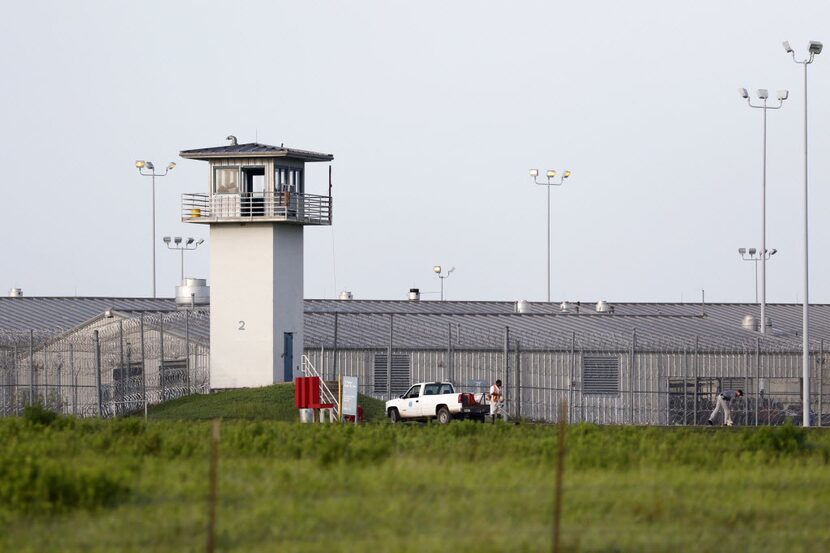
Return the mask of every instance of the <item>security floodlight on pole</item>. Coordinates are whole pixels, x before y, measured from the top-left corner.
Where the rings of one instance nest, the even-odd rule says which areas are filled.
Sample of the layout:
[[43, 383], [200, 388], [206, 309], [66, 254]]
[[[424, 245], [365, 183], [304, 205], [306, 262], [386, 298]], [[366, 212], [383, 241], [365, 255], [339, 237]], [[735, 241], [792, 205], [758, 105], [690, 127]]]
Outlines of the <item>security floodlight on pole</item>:
[[[777, 91], [778, 106], [768, 106], [768, 92], [765, 88], [757, 90], [757, 96], [763, 103], [753, 104], [745, 88], [740, 88], [739, 93], [741, 97], [747, 100], [747, 104], [752, 108], [758, 108], [763, 110], [762, 176], [761, 229], [761, 248], [759, 258], [761, 262], [761, 332], [765, 334], [766, 328], [766, 261], [769, 257], [766, 248], [766, 205], [767, 145], [767, 111], [780, 109], [788, 96], [788, 90], [781, 90]], [[758, 301], [757, 261], [756, 264], [756, 304]]]
[[[181, 282], [184, 283], [184, 252], [197, 249], [204, 241], [204, 239], [197, 239], [190, 236], [183, 241], [182, 237], [176, 237], [164, 236], [163, 241], [169, 250], [179, 250], [181, 254]], [[170, 244], [172, 240], [173, 245]]]
[[[156, 173], [153, 162], [142, 160], [137, 160], [134, 165], [138, 170], [140, 175], [144, 176], [148, 176], [152, 178], [152, 256], [153, 290], [153, 298], [157, 298], [156, 291], [156, 237], [155, 233], [156, 229], [155, 218], [155, 177], [165, 177], [168, 172], [176, 167], [175, 162], [170, 162], [163, 173]], [[145, 172], [145, 168], [149, 173]]]
[[[777, 249], [773, 249], [766, 252], [766, 254], [762, 256], [761, 252], [765, 250], [758, 251], [754, 248], [744, 248], [742, 247], [737, 249], [740, 256], [741, 255], [742, 260], [754, 262], [755, 266], [755, 303], [758, 304], [758, 261], [762, 261], [762, 266], [769, 258], [777, 253]], [[763, 328], [766, 326], [766, 321], [764, 307], [762, 302], [761, 318], [762, 332], [764, 332]]]
[[442, 267], [439, 265], [435, 265], [433, 268], [433, 272], [436, 273], [440, 280], [441, 285], [441, 289], [440, 296], [441, 301], [444, 301], [444, 279], [449, 278], [450, 274], [455, 271], [455, 267], [453, 267], [448, 271], [447, 271], [446, 275], [442, 275]]
[[810, 365], [809, 342], [809, 325], [808, 321], [809, 307], [809, 268], [808, 259], [809, 255], [808, 242], [808, 150], [807, 67], [822, 50], [822, 42], [810, 41], [808, 50], [809, 56], [803, 60], [796, 59], [795, 53], [786, 40], [783, 44], [785, 51], [791, 55], [794, 62], [803, 65], [804, 69], [804, 185], [803, 190], [804, 208], [804, 217], [803, 256], [804, 261], [803, 274], [803, 333], [802, 378], [803, 382], [802, 395], [803, 395], [802, 424], [806, 427], [810, 426]]
[[555, 181], [556, 171], [550, 170], [546, 170], [546, 181], [540, 182], [538, 178], [539, 173], [538, 169], [530, 169], [529, 174], [534, 180], [535, 184], [546, 186], [547, 190], [547, 277], [546, 281], [547, 295], [547, 302], [551, 302], [550, 285], [551, 280], [550, 273], [551, 269], [550, 252], [550, 192], [551, 186], [559, 186], [571, 175], [571, 171], [566, 170], [558, 181]]

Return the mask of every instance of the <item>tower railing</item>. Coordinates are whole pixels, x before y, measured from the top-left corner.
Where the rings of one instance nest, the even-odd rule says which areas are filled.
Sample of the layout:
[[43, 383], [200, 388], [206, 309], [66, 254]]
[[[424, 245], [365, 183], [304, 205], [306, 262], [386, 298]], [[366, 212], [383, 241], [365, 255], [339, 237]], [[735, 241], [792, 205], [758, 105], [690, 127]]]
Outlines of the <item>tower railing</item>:
[[181, 207], [181, 222], [205, 223], [228, 222], [283, 221], [314, 225], [330, 225], [332, 220], [331, 197], [311, 194], [301, 194], [289, 191], [269, 193], [247, 193], [225, 194], [190, 193], [182, 194]]

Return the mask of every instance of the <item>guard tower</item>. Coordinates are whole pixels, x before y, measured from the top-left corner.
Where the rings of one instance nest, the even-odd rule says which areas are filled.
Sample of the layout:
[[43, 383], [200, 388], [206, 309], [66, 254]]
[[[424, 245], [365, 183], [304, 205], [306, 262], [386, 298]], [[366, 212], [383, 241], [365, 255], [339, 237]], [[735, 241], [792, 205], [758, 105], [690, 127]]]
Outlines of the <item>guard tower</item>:
[[210, 224], [210, 275], [211, 281], [210, 344], [210, 385], [212, 389], [254, 387], [292, 380], [299, 369], [303, 348], [303, 230], [305, 225], [330, 225], [332, 220], [330, 178], [327, 196], [307, 194], [305, 190], [305, 163], [333, 161], [333, 155], [256, 143], [238, 144], [235, 137], [229, 136], [230, 145], [180, 151], [182, 158], [208, 161], [210, 170], [208, 193], [182, 194], [182, 222]]

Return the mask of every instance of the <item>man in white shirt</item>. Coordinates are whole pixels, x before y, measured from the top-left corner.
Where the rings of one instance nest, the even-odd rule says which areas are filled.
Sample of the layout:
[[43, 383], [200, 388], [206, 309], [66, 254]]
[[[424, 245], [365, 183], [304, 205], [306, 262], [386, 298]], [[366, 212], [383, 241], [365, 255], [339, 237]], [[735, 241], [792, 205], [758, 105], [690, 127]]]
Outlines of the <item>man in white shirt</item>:
[[499, 378], [490, 388], [489, 392], [490, 398], [490, 410], [491, 422], [495, 423], [496, 415], [502, 412], [501, 404], [503, 400], [502, 389], [502, 382]]

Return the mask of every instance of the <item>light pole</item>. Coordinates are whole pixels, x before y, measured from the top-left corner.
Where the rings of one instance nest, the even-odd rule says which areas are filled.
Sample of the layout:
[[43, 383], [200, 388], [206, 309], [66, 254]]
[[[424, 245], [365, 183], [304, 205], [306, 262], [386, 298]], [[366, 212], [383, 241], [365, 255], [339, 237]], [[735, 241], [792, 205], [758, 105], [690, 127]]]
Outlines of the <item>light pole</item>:
[[547, 292], [547, 302], [551, 302], [550, 285], [550, 272], [551, 268], [550, 253], [550, 192], [551, 186], [560, 186], [572, 173], [568, 170], [564, 171], [558, 182], [554, 180], [556, 176], [556, 170], [546, 170], [546, 181], [539, 182], [538, 177], [539, 173], [538, 169], [532, 169], [528, 172], [534, 180], [535, 184], [546, 186], [547, 190], [547, 278], [546, 282]]
[[442, 275], [442, 267], [439, 265], [435, 265], [433, 268], [434, 273], [436, 273], [440, 280], [441, 286], [441, 293], [440, 297], [441, 301], [444, 301], [444, 279], [449, 278], [450, 274], [455, 271], [455, 267], [453, 267], [448, 271], [447, 271], [446, 275]]
[[807, 67], [822, 50], [822, 42], [809, 41], [808, 57], [802, 60], [796, 59], [795, 54], [788, 41], [784, 41], [783, 46], [786, 52], [791, 54], [794, 62], [803, 65], [804, 69], [804, 185], [803, 189], [804, 215], [803, 256], [804, 260], [803, 275], [803, 333], [802, 377], [803, 383], [802, 393], [803, 397], [802, 425], [806, 427], [810, 426], [810, 364], [809, 341], [809, 325], [808, 321], [809, 307], [809, 300], [808, 296], [809, 290], [808, 259], [809, 255], [808, 242], [808, 136], [807, 71]]
[[[742, 260], [755, 262], [755, 303], [758, 304], [758, 261], [762, 261], [762, 265], [773, 255], [777, 253], [776, 249], [768, 250], [764, 256], [755, 248], [738, 248], [738, 252], [741, 256]], [[762, 315], [762, 325], [766, 326], [764, 315]], [[762, 313], [764, 313], [763, 305], [762, 303]], [[758, 254], [756, 258], [756, 253]]]
[[[134, 165], [138, 170], [140, 175], [144, 176], [148, 176], [152, 178], [152, 260], [153, 298], [157, 298], [156, 291], [156, 253], [155, 232], [156, 228], [155, 219], [155, 178], [166, 176], [168, 172], [176, 167], [175, 162], [170, 162], [167, 166], [164, 173], [155, 174], [154, 162], [142, 160], [137, 160]], [[144, 169], [150, 171], [148, 174]]]
[[[746, 89], [740, 87], [739, 92], [740, 96], [747, 100], [747, 104], [752, 108], [759, 108], [763, 110], [762, 189], [762, 230], [761, 249], [759, 255], [761, 262], [761, 332], [765, 334], [766, 326], [766, 261], [769, 257], [766, 248], [766, 184], [767, 166], [766, 162], [767, 154], [767, 111], [780, 109], [788, 96], [788, 90], [781, 90], [777, 91], [778, 106], [768, 106], [768, 92], [765, 88], [757, 90], [757, 97], [764, 103], [760, 104], [753, 104]], [[757, 261], [756, 265], [756, 303], [758, 303], [757, 292]]]
[[191, 237], [186, 238], [165, 236], [163, 240], [169, 250], [179, 250], [181, 253], [181, 281], [183, 284], [184, 278], [184, 252], [197, 249], [204, 241], [204, 239], [198, 239]]

